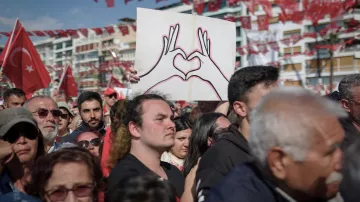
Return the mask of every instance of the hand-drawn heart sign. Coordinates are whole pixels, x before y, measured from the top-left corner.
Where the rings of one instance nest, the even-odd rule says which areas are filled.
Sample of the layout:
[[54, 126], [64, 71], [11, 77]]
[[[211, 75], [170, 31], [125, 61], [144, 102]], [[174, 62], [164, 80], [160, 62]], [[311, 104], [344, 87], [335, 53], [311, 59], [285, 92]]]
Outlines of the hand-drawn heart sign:
[[[196, 28], [197, 37], [196, 38], [201, 50], [192, 50], [188, 55], [182, 47], [177, 46], [177, 42], [180, 35], [180, 24], [176, 23], [175, 25], [169, 25], [169, 33], [167, 36], [163, 36], [162, 49], [159, 58], [152, 68], [142, 72], [140, 70], [140, 82], [146, 82], [142, 89], [142, 93], [149, 93], [160, 86], [166, 85], [170, 83], [178, 82], [180, 85], [166, 86], [174, 90], [171, 94], [170, 99], [179, 99], [177, 93], [181, 90], [189, 90], [185, 88], [180, 88], [182, 84], [179, 79], [186, 82], [194, 82], [195, 86], [190, 87], [195, 88], [200, 85], [199, 82], [203, 82], [211, 86], [211, 90], [206, 92], [207, 93], [215, 94], [216, 100], [227, 100], [226, 92], [229, 79], [227, 78], [231, 75], [226, 75], [215, 61], [212, 52], [212, 43], [214, 39], [210, 37], [210, 33], [201, 27]], [[205, 93], [199, 100], [207, 100], [208, 96]], [[137, 59], [135, 65], [137, 65], [137, 61], [143, 59], [138, 57], [138, 52], [136, 55]], [[140, 32], [141, 28], [138, 23], [138, 32]], [[180, 99], [189, 100], [189, 97], [184, 98]], [[232, 49], [228, 54], [231, 56]], [[235, 57], [233, 57], [234, 63], [235, 65]], [[213, 99], [214, 99], [214, 96], [209, 96]], [[190, 78], [198, 78], [194, 80]], [[217, 57], [218, 60], [221, 57]]]

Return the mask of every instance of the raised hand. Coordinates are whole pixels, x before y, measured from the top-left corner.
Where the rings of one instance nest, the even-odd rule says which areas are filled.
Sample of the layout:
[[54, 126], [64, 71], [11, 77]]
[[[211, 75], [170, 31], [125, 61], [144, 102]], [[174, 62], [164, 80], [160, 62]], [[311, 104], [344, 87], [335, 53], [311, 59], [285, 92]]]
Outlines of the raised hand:
[[198, 37], [201, 47], [201, 51], [203, 52], [196, 51], [189, 55], [188, 60], [191, 60], [196, 57], [200, 60], [200, 68], [189, 72], [186, 75], [186, 79], [188, 79], [192, 77], [197, 77], [201, 79], [210, 83], [211, 84], [221, 100], [226, 99], [219, 94], [219, 85], [215, 85], [217, 84], [215, 83], [227, 86], [228, 80], [226, 77], [213, 60], [212, 60], [210, 52], [210, 48], [211, 42], [208, 38], [207, 36], [207, 32], [205, 31], [203, 32], [200, 27], [198, 30]]
[[0, 172], [2, 171], [5, 165], [6, 164], [11, 161], [15, 154], [14, 153], [12, 146], [9, 142], [3, 141], [5, 140], [0, 139]]
[[178, 48], [176, 48], [176, 43], [179, 31], [179, 27], [178, 23], [175, 27], [175, 29], [172, 25], [170, 28], [169, 35], [168, 37], [164, 36], [163, 39], [163, 46], [162, 53], [158, 61], [151, 70], [150, 70], [146, 73], [140, 76], [141, 82], [144, 79], [151, 77], [150, 75], [156, 75], [157, 81], [155, 84], [149, 83], [149, 86], [153, 86], [157, 84], [175, 76], [181, 77], [184, 81], [185, 80], [185, 76], [182, 72], [175, 68], [173, 62], [175, 57], [180, 54], [183, 58], [186, 58], [186, 55], [182, 49]]

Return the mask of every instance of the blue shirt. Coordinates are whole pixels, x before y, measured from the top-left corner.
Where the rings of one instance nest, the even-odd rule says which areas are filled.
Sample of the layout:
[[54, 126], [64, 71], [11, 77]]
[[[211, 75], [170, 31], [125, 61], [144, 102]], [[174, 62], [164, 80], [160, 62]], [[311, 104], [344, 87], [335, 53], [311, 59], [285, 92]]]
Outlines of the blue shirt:
[[17, 202], [15, 201], [22, 202], [41, 202], [41, 200], [25, 194], [26, 193], [21, 192], [15, 187], [13, 182], [12, 182], [10, 177], [6, 171], [1, 175], [0, 184], [0, 201], [8, 201]]
[[3, 195], [4, 195], [11, 192], [19, 192], [19, 190], [14, 186], [13, 182], [12, 182], [10, 177], [6, 171], [5, 170], [1, 176], [0, 183], [0, 196]]

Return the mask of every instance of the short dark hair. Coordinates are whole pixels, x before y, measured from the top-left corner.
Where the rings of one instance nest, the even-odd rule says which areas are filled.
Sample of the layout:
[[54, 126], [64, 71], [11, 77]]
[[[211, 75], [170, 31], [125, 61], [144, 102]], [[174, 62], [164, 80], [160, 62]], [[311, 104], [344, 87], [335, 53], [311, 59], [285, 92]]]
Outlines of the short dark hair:
[[5, 103], [6, 102], [8, 98], [12, 95], [14, 95], [18, 97], [23, 97], [23, 96], [25, 97], [26, 95], [24, 91], [18, 88], [10, 88], [12, 89], [7, 89], [4, 93], [3, 95], [4, 99]]
[[229, 82], [228, 87], [228, 98], [231, 107], [235, 101], [242, 101], [247, 102], [246, 94], [255, 86], [260, 83], [264, 83], [268, 85], [272, 84], [278, 80], [279, 76], [279, 69], [275, 67], [271, 66], [251, 66], [240, 69], [233, 74]]
[[175, 118], [174, 118], [173, 122], [174, 122], [177, 133], [179, 131], [190, 129], [192, 129], [192, 124], [189, 119], [184, 116], [179, 116]]
[[131, 121], [140, 126], [142, 126], [142, 119], [141, 117], [143, 113], [142, 104], [144, 101], [151, 100], [161, 100], [167, 103], [167, 102], [162, 96], [155, 94], [144, 94], [135, 97], [131, 100], [128, 102], [124, 119], [123, 118], [124, 124], [125, 126], [129, 126], [128, 125]]
[[136, 202], [140, 201], [153, 202], [176, 202], [176, 195], [175, 191], [170, 182], [165, 180], [161, 180], [159, 177], [154, 174], [148, 174], [144, 175], [136, 176], [127, 178], [123, 181], [118, 183], [118, 185], [112, 193], [115, 193], [110, 195], [106, 198], [106, 201], [113, 202]]
[[353, 93], [352, 91], [354, 87], [356, 87], [360, 86], [360, 74], [355, 74], [344, 77], [341, 81], [340, 81], [338, 89], [339, 89], [339, 93], [340, 99], [352, 99], [353, 97]]
[[95, 100], [99, 102], [102, 109], [102, 99], [100, 94], [96, 92], [88, 91], [84, 91], [86, 92], [81, 93], [77, 100], [77, 105], [80, 110], [81, 108], [81, 104], [86, 101], [90, 101]]
[[69, 148], [64, 148], [46, 155], [39, 158], [34, 166], [31, 171], [31, 180], [25, 187], [25, 191], [30, 195], [40, 198], [44, 201], [45, 191], [45, 187], [47, 183], [53, 172], [54, 166], [59, 163], [73, 163], [71, 162], [84, 163], [88, 167], [90, 174], [95, 186], [93, 192], [94, 199], [96, 198], [99, 192], [103, 187], [103, 177], [99, 162], [97, 158], [93, 156], [90, 152], [83, 148], [77, 147], [73, 147]]

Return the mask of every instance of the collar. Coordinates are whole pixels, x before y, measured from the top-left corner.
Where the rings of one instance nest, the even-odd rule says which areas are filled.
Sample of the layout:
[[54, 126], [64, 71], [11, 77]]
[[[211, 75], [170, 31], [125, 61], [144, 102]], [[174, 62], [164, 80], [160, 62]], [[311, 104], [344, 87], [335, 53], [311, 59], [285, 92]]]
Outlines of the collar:
[[[102, 120], [99, 126], [96, 130], [101, 133], [106, 131], [105, 129], [106, 127], [103, 121]], [[85, 123], [82, 121], [81, 125], [78, 127], [78, 129], [83, 130], [85, 130], [89, 128], [89, 126]]]

